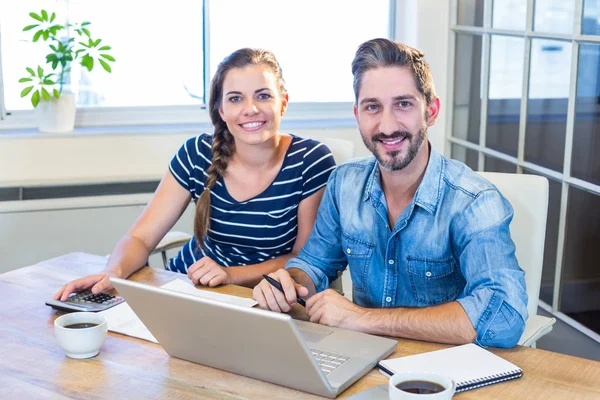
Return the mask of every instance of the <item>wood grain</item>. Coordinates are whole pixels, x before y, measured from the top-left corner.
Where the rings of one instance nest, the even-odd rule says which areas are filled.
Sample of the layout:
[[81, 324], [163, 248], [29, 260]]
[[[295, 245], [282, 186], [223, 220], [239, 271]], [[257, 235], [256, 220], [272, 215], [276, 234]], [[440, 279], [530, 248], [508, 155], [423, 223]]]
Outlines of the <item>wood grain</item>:
[[[64, 284], [75, 278], [100, 271], [106, 263], [106, 258], [83, 253], [73, 253], [0, 275], [0, 291], [2, 298], [0, 305], [0, 398], [29, 398], [50, 399], [77, 398], [104, 399], [108, 398], [181, 399], [315, 399], [320, 397], [171, 357], [156, 344], [110, 332], [98, 356], [85, 360], [74, 360], [67, 357], [55, 341], [53, 323], [55, 318], [61, 314], [43, 304]], [[536, 349], [518, 347], [513, 349], [489, 349], [493, 352], [524, 369], [524, 378], [458, 394], [457, 399], [517, 398], [538, 399], [600, 399], [600, 363]], [[183, 275], [146, 267], [131, 276], [132, 280], [159, 286]], [[408, 340], [399, 340], [398, 348], [391, 357], [411, 355], [448, 347], [444, 345]], [[387, 381], [379, 372], [373, 370], [347, 390], [339, 397], [346, 397]], [[251, 298], [251, 289], [229, 285], [208, 290]], [[295, 318], [306, 319], [303, 309], [299, 306], [291, 313]]]

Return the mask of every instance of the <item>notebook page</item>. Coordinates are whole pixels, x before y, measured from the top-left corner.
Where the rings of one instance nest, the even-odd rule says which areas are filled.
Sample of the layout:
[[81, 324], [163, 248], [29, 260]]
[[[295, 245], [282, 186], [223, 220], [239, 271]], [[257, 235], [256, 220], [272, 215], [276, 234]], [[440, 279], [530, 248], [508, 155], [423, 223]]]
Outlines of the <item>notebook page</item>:
[[426, 371], [449, 377], [455, 380], [458, 386], [467, 382], [494, 377], [494, 376], [520, 370], [517, 366], [474, 344], [467, 344], [441, 350], [393, 359], [384, 360], [379, 363], [394, 373], [410, 371]]

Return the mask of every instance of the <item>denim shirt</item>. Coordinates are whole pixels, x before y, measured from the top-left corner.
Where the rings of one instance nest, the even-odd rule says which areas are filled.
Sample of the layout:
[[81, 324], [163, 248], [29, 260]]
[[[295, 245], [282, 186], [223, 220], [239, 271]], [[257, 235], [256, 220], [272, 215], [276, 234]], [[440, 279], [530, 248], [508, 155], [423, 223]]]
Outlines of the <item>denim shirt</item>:
[[312, 233], [298, 256], [287, 263], [286, 268], [298, 268], [307, 273], [318, 291], [325, 291], [347, 264], [352, 278], [354, 302], [360, 306], [371, 308], [396, 307], [428, 307], [456, 300], [461, 304], [477, 332], [476, 343], [482, 346], [513, 347], [518, 341], [524, 329], [527, 316], [527, 296], [525, 288], [525, 273], [519, 266], [515, 256], [515, 246], [510, 236], [509, 225], [513, 216], [512, 206], [492, 184], [460, 162], [443, 157], [432, 148], [427, 168], [412, 202], [404, 209], [391, 230], [389, 226], [386, 201], [380, 182], [380, 170], [374, 157], [353, 160], [338, 167], [330, 177]]

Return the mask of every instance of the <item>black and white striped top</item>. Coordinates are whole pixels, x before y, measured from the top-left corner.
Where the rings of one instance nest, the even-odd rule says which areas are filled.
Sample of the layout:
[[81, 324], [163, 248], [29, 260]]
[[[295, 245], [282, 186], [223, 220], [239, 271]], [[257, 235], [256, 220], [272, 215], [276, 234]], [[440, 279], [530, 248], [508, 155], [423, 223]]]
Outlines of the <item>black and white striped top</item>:
[[[208, 256], [222, 266], [240, 266], [256, 264], [290, 252], [296, 239], [298, 223], [297, 214], [299, 203], [326, 185], [329, 176], [335, 167], [335, 161], [329, 149], [323, 144], [317, 141], [290, 135], [292, 139], [281, 168], [271, 185], [260, 194], [244, 202], [238, 202], [229, 195], [222, 178], [211, 190], [211, 223], [208, 234], [204, 239], [206, 250], [199, 247], [193, 239], [184, 246], [177, 256], [171, 259], [168, 269], [183, 273], [195, 262], [204, 256]], [[212, 134], [203, 134], [197, 137], [189, 139], [179, 150], [170, 163], [170, 171], [178, 182], [191, 193], [195, 202], [204, 189], [207, 173], [212, 157]]]

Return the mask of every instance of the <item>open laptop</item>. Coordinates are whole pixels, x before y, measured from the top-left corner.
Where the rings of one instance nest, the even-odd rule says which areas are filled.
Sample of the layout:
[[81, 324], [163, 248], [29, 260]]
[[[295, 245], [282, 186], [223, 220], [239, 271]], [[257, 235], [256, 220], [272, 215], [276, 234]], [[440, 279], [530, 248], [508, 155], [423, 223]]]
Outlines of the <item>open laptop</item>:
[[131, 281], [111, 277], [110, 281], [168, 354], [175, 357], [249, 377], [332, 398], [336, 396], [374, 367], [378, 361], [386, 357], [396, 349], [397, 341], [347, 330], [294, 320], [288, 315], [215, 301]]

